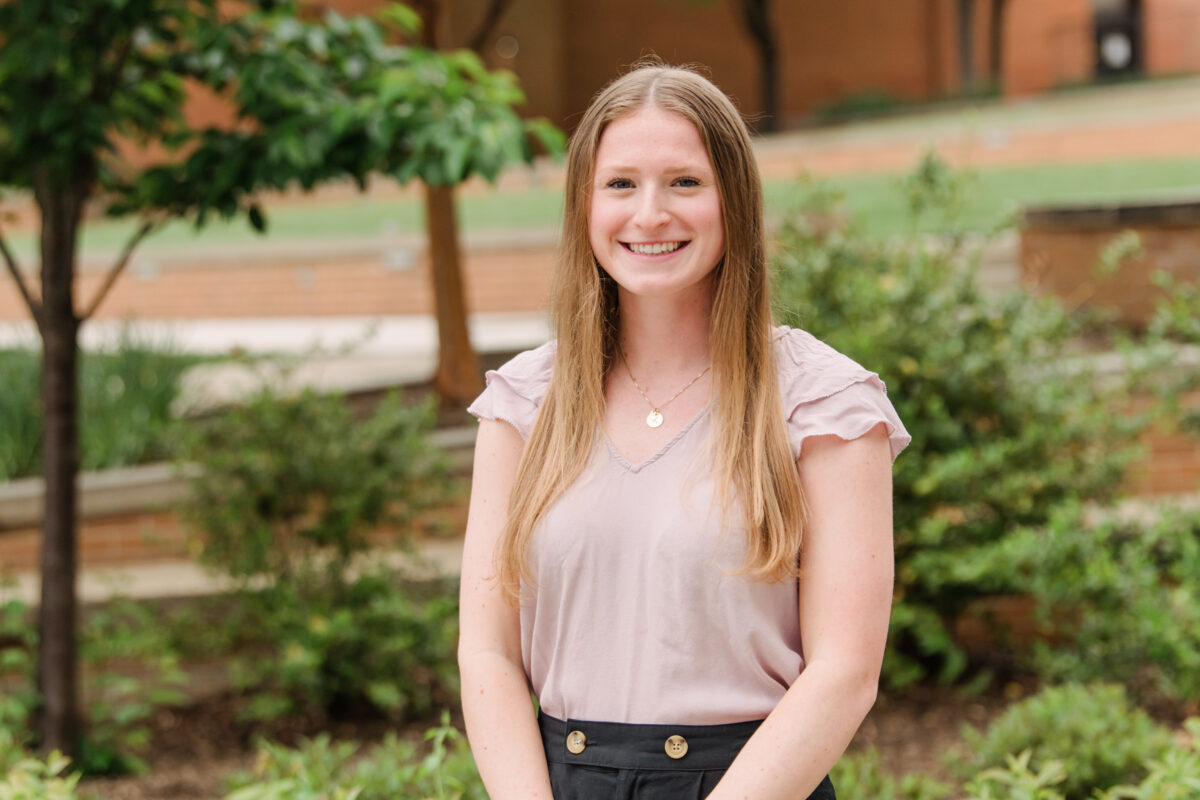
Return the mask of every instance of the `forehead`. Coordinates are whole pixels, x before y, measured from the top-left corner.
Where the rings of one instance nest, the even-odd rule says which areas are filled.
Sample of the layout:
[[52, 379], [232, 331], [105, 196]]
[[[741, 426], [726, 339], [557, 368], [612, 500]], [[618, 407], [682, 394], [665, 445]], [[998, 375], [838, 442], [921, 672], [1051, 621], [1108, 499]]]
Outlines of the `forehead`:
[[648, 106], [616, 118], [606, 126], [599, 140], [595, 156], [595, 168], [618, 166], [656, 166], [677, 160], [679, 166], [711, 166], [711, 161], [699, 131], [691, 121], [678, 113], [653, 106]]

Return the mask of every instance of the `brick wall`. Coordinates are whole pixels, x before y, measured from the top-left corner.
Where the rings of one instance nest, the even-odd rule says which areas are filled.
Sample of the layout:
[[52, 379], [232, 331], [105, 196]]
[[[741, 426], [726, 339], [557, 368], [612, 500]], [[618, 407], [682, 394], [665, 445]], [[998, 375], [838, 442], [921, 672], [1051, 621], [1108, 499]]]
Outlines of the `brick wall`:
[[[148, 511], [81, 520], [78, 535], [80, 565], [85, 568], [189, 558], [186, 533], [175, 515], [166, 511]], [[41, 531], [36, 527], [25, 527], [12, 530], [0, 530], [0, 574], [7, 571], [21, 572], [36, 569], [40, 558]]]
[[[761, 113], [756, 52], [743, 26], [735, 0], [702, 3], [691, 0], [521, 0], [513, 3], [482, 52], [487, 65], [516, 72], [528, 99], [521, 112], [528, 116], [545, 116], [570, 130], [596, 91], [637, 59], [652, 52], [673, 63], [698, 63], [708, 67], [715, 82], [733, 96], [747, 115]], [[882, 92], [912, 100], [937, 98], [959, 90], [956, 0], [843, 0], [837, 3], [781, 2], [772, 5], [779, 56], [785, 120], [800, 121], [824, 105], [864, 92]], [[1020, 96], [1090, 79], [1095, 64], [1091, 0], [1007, 0], [1003, 36], [1002, 70], [1005, 94]], [[1143, 35], [1146, 72], [1155, 75], [1200, 71], [1200, 0], [1143, 0]], [[444, 0], [439, 36], [446, 46], [462, 47], [480, 23], [481, 5], [473, 0]], [[990, 0], [977, 1], [973, 37], [975, 73], [987, 76]], [[187, 114], [195, 122], [227, 123], [229, 115], [218, 99], [198, 92]], [[307, 0], [307, 6], [334, 8], [344, 14], [367, 13], [382, 6], [386, 0]], [[502, 36], [517, 52], [494, 46]]]
[[[1187, 203], [1035, 209], [1028, 210], [1021, 232], [1020, 260], [1023, 283], [1063, 298], [1069, 307], [1085, 304], [1113, 309], [1122, 323], [1138, 326], [1146, 322], [1161, 291], [1150, 283], [1150, 274], [1161, 269], [1186, 282], [1200, 282], [1200, 201]], [[1095, 268], [1105, 247], [1124, 231], [1135, 231], [1141, 240], [1142, 254], [1126, 261], [1116, 274], [1100, 279]]]
[[[1200, 492], [1200, 441], [1195, 434], [1188, 434], [1172, 428], [1152, 430], [1143, 437], [1149, 456], [1131, 467], [1127, 482], [1128, 491], [1134, 496], [1174, 495]], [[1181, 400], [1184, 407], [1200, 412], [1200, 391], [1194, 391]]]
[[[223, 254], [207, 254], [203, 263], [180, 253], [167, 254], [145, 251], [134, 260], [98, 310], [97, 318], [138, 318], [143, 319], [301, 316], [384, 315], [431, 313], [433, 307], [427, 254], [423, 251], [382, 241], [377, 245], [324, 243], [273, 250], [249, 247]], [[518, 244], [473, 248], [464, 252], [468, 308], [474, 312], [543, 310], [546, 306], [554, 258], [554, 245], [548, 236]], [[0, 321], [26, 320], [29, 314], [12, 280], [0, 281]], [[92, 297], [103, 275], [100, 269], [82, 269], [76, 281], [79, 304]], [[31, 291], [38, 291], [36, 281], [31, 281]]]
[[1145, 68], [1150, 75], [1161, 75], [1200, 71], [1200, 3], [1195, 0], [1143, 0], [1144, 15], [1143, 34], [1145, 45]]
[[[82, 569], [98, 568], [193, 559], [196, 555], [196, 544], [189, 531], [172, 511], [131, 512], [95, 518], [81, 518], [78, 532], [79, 564]], [[426, 513], [405, 531], [394, 528], [382, 528], [374, 533], [373, 540], [380, 545], [395, 544], [405, 535], [438, 536], [462, 533], [466, 523], [466, 499]], [[7, 574], [34, 571], [39, 568], [41, 532], [36, 526], [8, 530], [0, 529], [0, 579]]]
[[1023, 95], [1044, 91], [1058, 85], [1083, 81], [1092, 75], [1095, 58], [1093, 38], [1092, 11], [1090, 0], [1057, 0], [1045, 3], [1040, 0], [1010, 0], [1004, 32], [1003, 78], [1004, 91], [1008, 95]]

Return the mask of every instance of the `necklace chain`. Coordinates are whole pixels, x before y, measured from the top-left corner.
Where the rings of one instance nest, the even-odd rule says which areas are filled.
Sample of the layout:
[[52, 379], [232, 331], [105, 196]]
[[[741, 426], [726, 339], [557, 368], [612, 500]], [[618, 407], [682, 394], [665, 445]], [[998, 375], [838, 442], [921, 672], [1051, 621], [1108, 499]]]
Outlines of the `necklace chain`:
[[632, 383], [652, 409], [646, 418], [647, 425], [652, 428], [656, 428], [662, 425], [663, 417], [661, 410], [672, 402], [698, 381], [711, 370], [711, 364], [707, 366], [689, 382], [663, 403], [656, 405], [650, 398], [646, 390], [638, 381], [632, 373], [623, 349], [619, 347], [623, 365]]

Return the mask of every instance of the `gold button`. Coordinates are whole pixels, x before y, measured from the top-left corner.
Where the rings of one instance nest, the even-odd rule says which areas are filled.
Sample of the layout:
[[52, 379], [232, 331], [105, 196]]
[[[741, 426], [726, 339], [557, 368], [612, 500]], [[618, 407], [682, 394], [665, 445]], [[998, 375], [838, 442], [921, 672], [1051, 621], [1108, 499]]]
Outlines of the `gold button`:
[[567, 735], [566, 744], [567, 750], [573, 754], [579, 754], [583, 752], [586, 746], [586, 737], [583, 732], [576, 730], [571, 732]]
[[667, 755], [673, 759], [679, 759], [685, 756], [688, 751], [688, 745], [685, 738], [679, 735], [672, 735], [665, 741], [665, 751]]

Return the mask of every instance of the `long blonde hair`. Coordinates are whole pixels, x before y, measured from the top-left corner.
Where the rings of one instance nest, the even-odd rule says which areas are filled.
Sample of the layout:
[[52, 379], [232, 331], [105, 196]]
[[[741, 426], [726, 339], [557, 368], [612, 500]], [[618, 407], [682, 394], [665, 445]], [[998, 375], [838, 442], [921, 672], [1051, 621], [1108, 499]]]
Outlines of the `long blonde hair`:
[[[558, 341], [551, 382], [524, 450], [510, 499], [509, 515], [497, 555], [498, 577], [509, 598], [517, 599], [522, 579], [529, 581], [528, 552], [536, 524], [552, 503], [577, 479], [595, 443], [596, 429], [605, 413], [604, 384], [616, 352], [619, 310], [616, 283], [598, 266], [588, 240], [589, 201], [596, 151], [606, 127], [613, 121], [650, 105], [680, 115], [697, 127], [713, 166], [721, 200], [726, 250], [717, 267], [710, 327], [714, 387], [712, 456], [716, 467], [715, 486], [730, 487], [744, 509], [747, 533], [745, 562], [741, 571], [760, 579], [780, 580], [796, 574], [806, 508], [782, 417], [772, 342], [772, 323], [764, 236], [761, 182], [746, 126], [731, 101], [709, 81], [691, 70], [655, 65], [636, 68], [603, 88], [588, 109], [571, 139], [567, 162], [563, 232], [550, 302]], [[728, 487], [721, 507], [730, 500]]]

